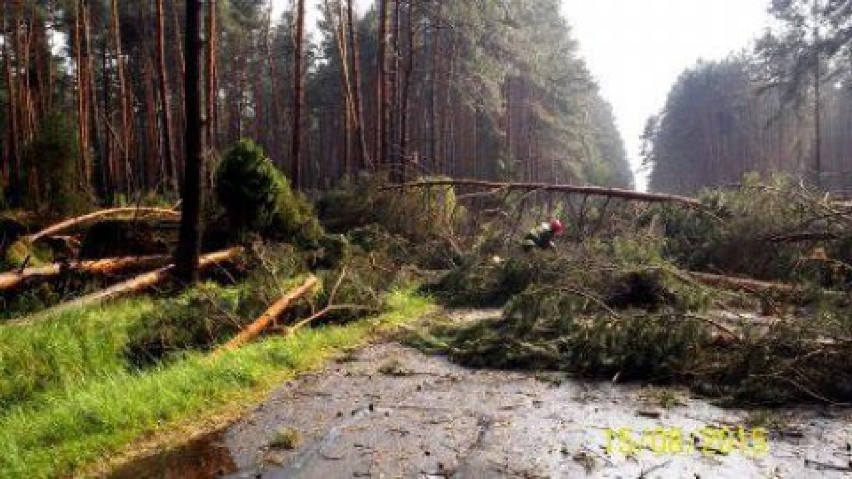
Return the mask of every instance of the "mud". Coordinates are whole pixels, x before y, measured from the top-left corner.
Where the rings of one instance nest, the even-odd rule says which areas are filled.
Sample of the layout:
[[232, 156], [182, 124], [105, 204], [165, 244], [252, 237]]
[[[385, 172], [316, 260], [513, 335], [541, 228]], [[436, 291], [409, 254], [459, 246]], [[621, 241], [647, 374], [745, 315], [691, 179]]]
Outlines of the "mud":
[[202, 479], [225, 476], [238, 470], [230, 450], [224, 443], [225, 435], [223, 431], [195, 439], [180, 447], [126, 465], [111, 473], [108, 477], [115, 479]]
[[[547, 376], [499, 371], [470, 370], [394, 343], [373, 346], [317, 372], [289, 382], [237, 424], [207, 440], [205, 448], [166, 454], [117, 477], [342, 478], [362, 477], [473, 478], [519, 477], [524, 478], [622, 477], [701, 478], [775, 477], [779, 478], [852, 477], [852, 411], [846, 409], [812, 408], [759, 413], [719, 408], [681, 392], [603, 383], [593, 384]], [[744, 450], [721, 451], [695, 441], [693, 450], [679, 454], [655, 452], [642, 446], [623, 454], [618, 446], [608, 451], [608, 429], [627, 428], [639, 434], [659, 426], [685, 432], [687, 447], [692, 443], [687, 434], [706, 426], [750, 429], [757, 416], [771, 425], [767, 454], [755, 457]], [[293, 428], [299, 433], [298, 446], [291, 450], [271, 447], [279, 431]], [[199, 458], [210, 457], [210, 450], [217, 459], [206, 459], [216, 467], [198, 467]]]

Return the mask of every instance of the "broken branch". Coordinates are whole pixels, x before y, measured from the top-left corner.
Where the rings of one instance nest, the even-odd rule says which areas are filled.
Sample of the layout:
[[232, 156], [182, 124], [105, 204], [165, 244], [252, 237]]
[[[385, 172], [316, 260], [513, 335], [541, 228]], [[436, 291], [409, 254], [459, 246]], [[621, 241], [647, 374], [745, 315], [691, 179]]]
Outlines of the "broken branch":
[[256, 320], [237, 335], [219, 348], [217, 349], [216, 353], [235, 349], [254, 340], [279, 317], [292, 306], [295, 301], [314, 291], [318, 283], [318, 279], [314, 276], [310, 276], [302, 285], [290, 291], [275, 303], [263, 314]]
[[150, 216], [167, 219], [180, 220], [180, 213], [172, 210], [161, 208], [139, 207], [124, 207], [98, 211], [82, 216], [69, 219], [61, 222], [32, 235], [27, 238], [29, 242], [33, 243], [45, 236], [49, 236], [87, 222], [112, 216], [117, 216], [125, 214], [132, 214], [135, 218], [141, 216]]

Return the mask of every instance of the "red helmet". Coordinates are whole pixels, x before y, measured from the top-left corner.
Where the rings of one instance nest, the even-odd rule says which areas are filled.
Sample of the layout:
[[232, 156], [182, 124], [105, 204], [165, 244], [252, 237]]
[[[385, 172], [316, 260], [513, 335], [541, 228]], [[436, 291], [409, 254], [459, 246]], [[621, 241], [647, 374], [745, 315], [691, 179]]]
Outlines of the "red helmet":
[[556, 234], [560, 234], [564, 231], [564, 227], [562, 223], [559, 219], [552, 219], [550, 223], [551, 230]]

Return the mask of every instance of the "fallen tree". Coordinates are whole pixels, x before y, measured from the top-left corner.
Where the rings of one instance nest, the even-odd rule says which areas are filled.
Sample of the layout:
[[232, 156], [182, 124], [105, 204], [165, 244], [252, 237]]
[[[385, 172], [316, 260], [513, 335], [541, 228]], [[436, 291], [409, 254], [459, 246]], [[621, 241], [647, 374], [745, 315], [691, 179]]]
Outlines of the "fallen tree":
[[278, 318], [292, 306], [294, 302], [315, 290], [319, 280], [314, 276], [310, 276], [302, 285], [290, 291], [269, 308], [256, 320], [244, 329], [236, 336], [220, 347], [216, 352], [217, 353], [238, 348], [252, 341], [256, 338]]
[[144, 218], [151, 217], [165, 219], [176, 220], [180, 220], [180, 213], [170, 209], [146, 207], [124, 207], [97, 211], [89, 214], [69, 219], [56, 224], [27, 237], [28, 242], [33, 243], [44, 237], [54, 235], [58, 233], [88, 222], [101, 219], [129, 214], [136, 218]]
[[[174, 263], [141, 275], [98, 292], [64, 303], [32, 316], [17, 321], [18, 324], [30, 322], [36, 319], [66, 311], [112, 300], [139, 292], [157, 285], [166, 281], [171, 277]], [[243, 248], [236, 247], [230, 249], [205, 255], [199, 258], [199, 269], [203, 270], [219, 264], [233, 260], [243, 252]]]
[[739, 291], [789, 295], [803, 291], [802, 287], [791, 284], [762, 281], [756, 279], [725, 276], [707, 273], [695, 272], [686, 272], [690, 277], [695, 280], [706, 285], [726, 289]]
[[30, 280], [43, 280], [60, 275], [68, 271], [96, 275], [107, 275], [135, 269], [147, 269], [162, 266], [170, 262], [171, 256], [156, 255], [152, 256], [109, 258], [87, 261], [78, 261], [66, 263], [54, 263], [46, 266], [27, 268], [23, 270], [4, 273], [0, 273], [0, 291], [11, 290]]
[[489, 189], [497, 191], [544, 191], [607, 197], [635, 201], [658, 203], [664, 202], [681, 204], [693, 207], [700, 207], [702, 204], [700, 200], [693, 198], [675, 195], [652, 193], [646, 193], [633, 190], [592, 186], [566, 185], [560, 184], [538, 183], [493, 182], [489, 181], [465, 179], [441, 179], [437, 180], [426, 180], [386, 186], [381, 189], [386, 190], [391, 190], [411, 188], [425, 188], [445, 186], [462, 186]]

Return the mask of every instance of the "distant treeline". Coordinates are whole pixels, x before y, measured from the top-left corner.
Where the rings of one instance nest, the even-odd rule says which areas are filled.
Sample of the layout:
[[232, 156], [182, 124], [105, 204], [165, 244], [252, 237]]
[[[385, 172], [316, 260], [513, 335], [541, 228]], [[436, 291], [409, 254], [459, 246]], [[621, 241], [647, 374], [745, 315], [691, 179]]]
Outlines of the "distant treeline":
[[644, 161], [651, 169], [650, 189], [690, 195], [703, 187], [738, 183], [745, 172], [755, 172], [766, 175], [776, 172], [788, 173], [800, 178], [804, 184], [845, 196], [852, 193], [852, 69], [849, 64], [852, 39], [852, 0], [792, 0], [772, 3], [771, 11], [780, 24], [758, 41], [753, 53], [741, 53], [720, 61], [701, 61], [683, 73], [672, 89], [662, 112], [648, 121], [644, 135]]

